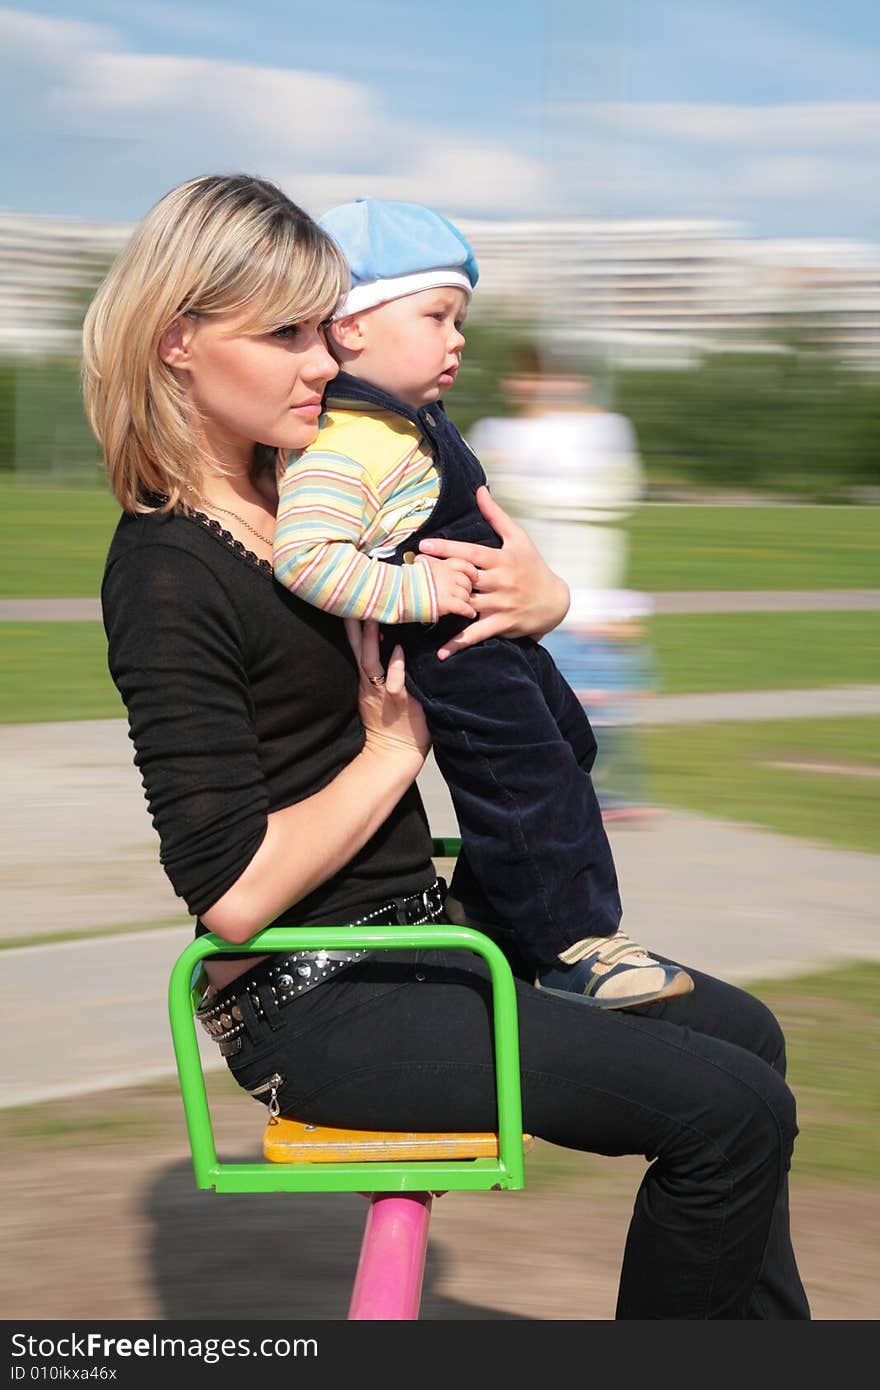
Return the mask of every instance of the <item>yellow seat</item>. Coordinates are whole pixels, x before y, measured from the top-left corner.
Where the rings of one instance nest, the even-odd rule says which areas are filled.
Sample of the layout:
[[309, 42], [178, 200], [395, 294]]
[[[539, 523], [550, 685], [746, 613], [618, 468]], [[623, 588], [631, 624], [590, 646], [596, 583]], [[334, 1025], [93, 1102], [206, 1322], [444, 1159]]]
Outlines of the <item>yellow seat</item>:
[[[496, 1133], [423, 1133], [356, 1130], [312, 1125], [291, 1119], [279, 1118], [268, 1124], [263, 1136], [263, 1154], [268, 1161], [276, 1163], [311, 1163], [409, 1161], [456, 1159], [497, 1158], [499, 1151]], [[523, 1153], [529, 1152], [535, 1143], [531, 1135], [523, 1135]]]

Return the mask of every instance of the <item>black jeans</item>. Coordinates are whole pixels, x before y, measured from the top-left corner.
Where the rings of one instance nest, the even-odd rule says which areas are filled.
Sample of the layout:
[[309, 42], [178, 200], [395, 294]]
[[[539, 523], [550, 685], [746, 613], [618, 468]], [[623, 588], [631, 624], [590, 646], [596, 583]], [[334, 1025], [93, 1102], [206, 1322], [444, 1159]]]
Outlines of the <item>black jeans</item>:
[[[807, 1319], [810, 1315], [789, 1236], [787, 1177], [796, 1128], [794, 1099], [784, 1080], [784, 1040], [776, 1019], [755, 997], [693, 970], [694, 993], [629, 1011], [609, 1011], [517, 981], [524, 1129], [542, 1139], [572, 1149], [609, 1155], [642, 1154], [650, 1161], [636, 1198], [624, 1254], [616, 1316], [621, 1319]], [[282, 1112], [304, 1121], [346, 1127], [407, 1130], [493, 1130], [497, 1123], [488, 971], [479, 957], [460, 950], [378, 954], [284, 1008], [272, 1024], [263, 1019], [228, 1066], [244, 1087], [255, 1087], [277, 1071], [285, 1079], [279, 1095]], [[590, 1193], [585, 1190], [582, 1214], [585, 1241], [589, 1240]]]

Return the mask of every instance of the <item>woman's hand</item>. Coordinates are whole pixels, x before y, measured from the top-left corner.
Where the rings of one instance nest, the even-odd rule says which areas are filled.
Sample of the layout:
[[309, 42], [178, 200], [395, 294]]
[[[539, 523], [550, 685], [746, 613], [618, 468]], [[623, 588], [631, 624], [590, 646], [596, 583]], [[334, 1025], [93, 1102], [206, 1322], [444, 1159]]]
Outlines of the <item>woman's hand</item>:
[[392, 652], [386, 676], [379, 657], [379, 628], [376, 622], [369, 620], [363, 623], [347, 617], [344, 621], [347, 636], [359, 667], [359, 708], [366, 735], [366, 745], [373, 750], [410, 755], [422, 763], [427, 755], [431, 742], [421, 705], [406, 691], [404, 652], [398, 644]]
[[527, 534], [492, 498], [487, 487], [480, 487], [475, 496], [483, 516], [502, 541], [501, 549], [437, 538], [420, 541], [420, 551], [437, 558], [462, 560], [476, 566], [478, 577], [470, 595], [470, 602], [479, 618], [437, 651], [441, 660], [463, 649], [492, 636], [531, 636], [538, 639], [557, 625], [568, 611], [570, 597], [567, 584], [550, 570]]

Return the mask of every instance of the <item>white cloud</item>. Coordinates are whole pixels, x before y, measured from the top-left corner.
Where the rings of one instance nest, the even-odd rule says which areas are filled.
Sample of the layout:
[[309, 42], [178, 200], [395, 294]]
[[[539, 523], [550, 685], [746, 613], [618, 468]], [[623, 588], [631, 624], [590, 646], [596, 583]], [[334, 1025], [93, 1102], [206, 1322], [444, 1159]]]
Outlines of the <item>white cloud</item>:
[[[202, 172], [245, 170], [274, 179], [312, 213], [363, 194], [422, 200], [454, 216], [554, 215], [715, 217], [790, 235], [827, 234], [875, 236], [880, 217], [875, 166], [880, 130], [880, 102], [847, 100], [749, 104], [672, 101], [592, 102], [549, 105], [534, 113], [547, 159], [540, 161], [505, 138], [454, 125], [448, 101], [432, 125], [401, 117], [392, 106], [393, 87], [325, 72], [287, 69], [228, 60], [135, 52], [110, 28], [0, 8], [0, 122], [17, 137], [6, 142], [1, 199], [13, 210], [63, 212], [124, 221], [138, 216], [171, 186]], [[724, 31], [739, 59], [757, 45], [759, 33]], [[779, 54], [786, 36], [764, 32], [763, 59]], [[700, 42], [706, 47], [713, 35], [704, 26]], [[812, 62], [812, 52], [791, 61]]]
[[81, 130], [98, 131], [111, 121], [139, 131], [150, 142], [172, 139], [188, 147], [228, 151], [235, 158], [257, 155], [263, 163], [295, 153], [312, 160], [359, 147], [369, 148], [389, 133], [368, 89], [332, 76], [197, 58], [100, 52], [86, 55], [78, 70], [50, 94], [50, 107], [61, 124]]
[[49, 17], [0, 6], [0, 33], [3, 39], [4, 65], [21, 58], [40, 57], [62, 68], [77, 49], [98, 48], [113, 48], [117, 46], [114, 31], [108, 28], [83, 21]]
[[784, 145], [836, 146], [843, 142], [877, 141], [880, 136], [880, 102], [825, 102], [746, 105], [698, 103], [636, 102], [571, 105], [564, 109], [569, 119], [594, 122], [611, 130], [729, 147], [745, 144], [774, 142]]
[[[545, 179], [540, 165], [502, 146], [395, 120], [371, 87], [327, 73], [266, 67], [215, 59], [135, 53], [125, 49], [111, 32], [92, 26], [0, 9], [0, 93], [5, 85], [10, 60], [26, 78], [40, 114], [37, 126], [68, 146], [68, 165], [75, 164], [102, 186], [105, 207], [112, 190], [129, 204], [136, 197], [142, 211], [167, 188], [195, 173], [242, 168], [275, 179], [309, 210], [321, 212], [331, 203], [364, 193], [421, 199], [451, 212], [515, 211], [523, 197], [538, 199]], [[18, 111], [19, 126], [27, 125], [26, 115]]]
[[533, 162], [500, 145], [434, 141], [413, 151], [413, 161], [395, 172], [379, 173], [366, 178], [360, 174], [330, 174], [312, 178], [311, 183], [321, 195], [318, 200], [323, 207], [364, 194], [383, 198], [420, 201], [443, 208], [460, 209], [464, 206], [485, 213], [504, 211], [514, 215], [532, 215], [545, 190], [545, 173]]
[[580, 207], [600, 214], [713, 216], [793, 234], [840, 232], [880, 224], [880, 205], [875, 170], [880, 131], [880, 102], [821, 102], [748, 105], [646, 101], [627, 103], [568, 103], [552, 110], [560, 182]]

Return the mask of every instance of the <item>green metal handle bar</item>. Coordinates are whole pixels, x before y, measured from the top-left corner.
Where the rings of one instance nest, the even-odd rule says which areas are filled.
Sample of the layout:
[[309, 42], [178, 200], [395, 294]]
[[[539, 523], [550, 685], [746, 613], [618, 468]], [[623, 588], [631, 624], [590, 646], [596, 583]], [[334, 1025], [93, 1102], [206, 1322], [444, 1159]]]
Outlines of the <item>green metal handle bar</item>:
[[[432, 856], [439, 858], [456, 858], [460, 852], [461, 840], [457, 837], [433, 837], [432, 842]], [[193, 1011], [198, 1007], [205, 985], [204, 971], [200, 962], [196, 965], [191, 982], [191, 996]]]
[[460, 838], [446, 837], [435, 837], [432, 842], [432, 853], [434, 857], [443, 858], [456, 857], [460, 851], [461, 843]]
[[[460, 851], [462, 841], [457, 837], [433, 837], [432, 842], [432, 856], [439, 858], [456, 858]], [[191, 998], [193, 1011], [198, 1007], [205, 985], [204, 969], [199, 961], [194, 971], [191, 983]]]
[[196, 939], [183, 950], [173, 969], [169, 986], [169, 1014], [197, 1186], [222, 1192], [302, 1191], [411, 1191], [517, 1189], [524, 1187], [521, 1102], [515, 985], [509, 964], [498, 946], [482, 933], [471, 928], [444, 924], [422, 926], [320, 927], [268, 927], [247, 942], [249, 952], [365, 946], [375, 950], [453, 948], [473, 950], [487, 961], [491, 977], [498, 1113], [499, 1153], [497, 1158], [410, 1162], [300, 1164], [248, 1163], [221, 1163], [217, 1157], [193, 1012], [191, 985], [194, 969], [206, 958], [243, 949], [211, 934]]
[[220, 1163], [216, 1152], [190, 994], [193, 967], [204, 958], [242, 949], [208, 934], [187, 945], [174, 966], [169, 987], [169, 1014], [197, 1186], [232, 1192], [283, 1191], [369, 1191], [482, 1190], [524, 1187], [524, 1173], [515, 986], [510, 966], [498, 946], [473, 928], [439, 924], [429, 926], [266, 928], [247, 943], [249, 952], [322, 948], [337, 950], [357, 945], [375, 949], [459, 948], [474, 951], [487, 961], [492, 980], [499, 1146], [498, 1159], [426, 1161], [415, 1163], [328, 1163], [324, 1164]]

